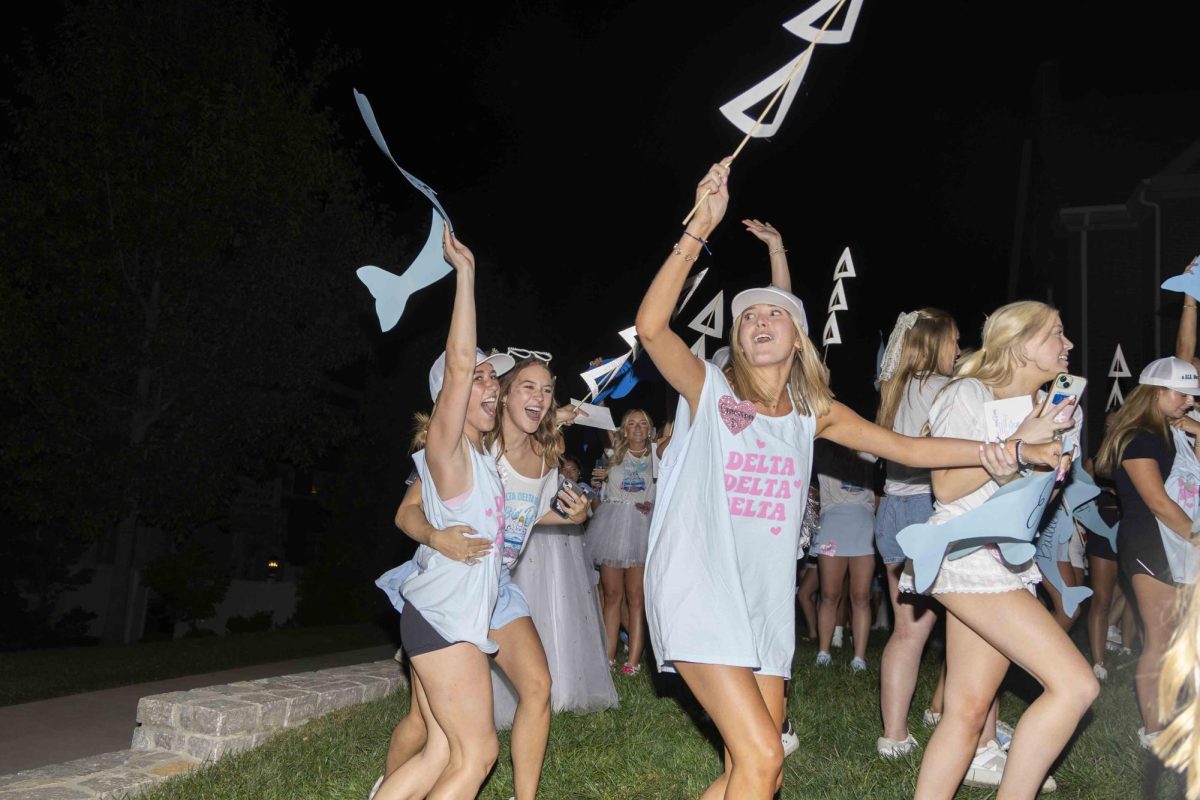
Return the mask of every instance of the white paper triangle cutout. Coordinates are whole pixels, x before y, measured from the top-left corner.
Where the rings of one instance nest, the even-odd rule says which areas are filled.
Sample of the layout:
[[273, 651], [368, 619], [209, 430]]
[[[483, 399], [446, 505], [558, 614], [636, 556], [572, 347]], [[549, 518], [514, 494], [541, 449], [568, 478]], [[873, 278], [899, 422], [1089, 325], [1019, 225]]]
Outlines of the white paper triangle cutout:
[[847, 246], [841, 255], [837, 264], [833, 278], [837, 280], [848, 277], [856, 277], [856, 273], [852, 257], [849, 246]]
[[[820, 32], [820, 22], [838, 6], [840, 0], [819, 0], [815, 4], [782, 25], [786, 30], [802, 39], [812, 42]], [[820, 44], [843, 44], [850, 41], [862, 6], [862, 0], [849, 0], [844, 19], [840, 28], [833, 27], [836, 21], [832, 22], [821, 37]]]
[[719, 338], [723, 337], [724, 329], [724, 308], [723, 289], [697, 314], [688, 327], [692, 330]]
[[828, 312], [832, 312], [842, 310], [848, 310], [848, 305], [842, 280], [838, 280], [835, 284], [834, 289], [829, 302]]
[[824, 328], [823, 335], [823, 346], [842, 343], [835, 313], [830, 313]]
[[690, 349], [692, 353], [702, 360], [707, 360], [705, 345], [705, 336], [702, 334], [693, 345]]
[[1119, 380], [1114, 380], [1108, 399], [1106, 406], [1106, 413], [1115, 407], [1119, 408], [1123, 405], [1124, 401], [1123, 395], [1120, 388]]
[[1109, 378], [1133, 377], [1122, 351], [1120, 344], [1118, 344], [1114, 353], [1113, 359], [1108, 374]]

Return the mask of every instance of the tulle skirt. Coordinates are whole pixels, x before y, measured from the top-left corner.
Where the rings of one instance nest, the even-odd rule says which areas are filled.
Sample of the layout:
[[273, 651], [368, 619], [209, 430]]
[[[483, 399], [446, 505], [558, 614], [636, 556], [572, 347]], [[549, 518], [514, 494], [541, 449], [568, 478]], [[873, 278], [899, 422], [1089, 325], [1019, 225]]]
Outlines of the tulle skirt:
[[644, 565], [646, 561], [650, 523], [650, 515], [639, 510], [634, 504], [622, 502], [602, 502], [588, 525], [586, 540], [588, 554], [593, 563], [618, 568], [625, 568]]
[[[589, 713], [618, 706], [618, 700], [607, 663], [603, 628], [591, 563], [584, 554], [582, 529], [577, 525], [535, 526], [520, 559], [512, 570], [512, 578], [522, 590], [530, 608], [532, 619], [545, 651], [552, 681], [551, 700], [553, 712]], [[511, 684], [493, 668], [494, 715], [498, 729], [511, 727], [518, 697]]]

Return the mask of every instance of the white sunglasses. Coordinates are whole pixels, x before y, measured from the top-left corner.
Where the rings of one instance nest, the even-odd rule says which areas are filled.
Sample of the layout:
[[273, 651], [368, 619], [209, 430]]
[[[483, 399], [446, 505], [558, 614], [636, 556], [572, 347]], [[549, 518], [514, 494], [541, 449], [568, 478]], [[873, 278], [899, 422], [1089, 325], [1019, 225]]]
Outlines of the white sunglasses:
[[552, 355], [548, 352], [509, 347], [507, 350], [507, 355], [511, 356], [518, 360], [532, 358], [547, 363], [551, 361]]

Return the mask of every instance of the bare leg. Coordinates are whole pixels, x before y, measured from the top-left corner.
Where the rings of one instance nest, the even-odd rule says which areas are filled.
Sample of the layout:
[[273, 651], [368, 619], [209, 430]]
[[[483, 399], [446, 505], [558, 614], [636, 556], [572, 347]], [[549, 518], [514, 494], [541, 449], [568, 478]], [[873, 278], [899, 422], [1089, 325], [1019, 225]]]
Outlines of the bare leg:
[[622, 607], [625, 602], [624, 591], [624, 574], [625, 570], [601, 564], [600, 570], [603, 604], [602, 608], [604, 625], [607, 639], [607, 656], [611, 665], [615, 661], [620, 631], [622, 612]]
[[849, 595], [851, 611], [852, 631], [854, 639], [854, 656], [865, 660], [866, 651], [870, 633], [872, 612], [870, 595], [871, 585], [874, 576], [875, 562], [874, 553], [873, 555], [848, 558], [849, 580]]
[[817, 609], [815, 598], [819, 585], [817, 570], [804, 568], [798, 587], [797, 598], [804, 620], [808, 637], [814, 640], [818, 639], [817, 626]]
[[1036, 797], [1046, 774], [1100, 690], [1085, 660], [1045, 608], [1030, 594], [1020, 590], [993, 594], [946, 594], [938, 596], [947, 609], [947, 683], [943, 717], [928, 746], [918, 782], [916, 798], [952, 797], [968, 766], [988, 712], [1010, 660], [1028, 672], [1045, 688], [1018, 721], [997, 800]]
[[818, 610], [819, 649], [823, 652], [829, 652], [834, 627], [837, 623], [848, 567], [848, 558], [822, 555], [818, 557], [821, 600]]
[[407, 715], [396, 725], [390, 738], [385, 767], [385, 775], [389, 775], [420, 752], [426, 744], [426, 729], [417, 698], [419, 680], [414, 671], [410, 670], [410, 709]]
[[628, 663], [636, 667], [640, 664], [640, 659], [644, 648], [645, 624], [643, 583], [644, 573], [644, 566], [635, 566], [624, 570], [625, 575], [624, 590], [628, 612], [628, 621], [625, 626], [629, 634], [629, 654]]
[[1117, 562], [1104, 558], [1090, 557], [1089, 562], [1091, 577], [1092, 596], [1088, 614], [1088, 626], [1090, 651], [1093, 664], [1103, 665], [1105, 661], [1109, 613], [1112, 606], [1118, 566]]
[[725, 743], [727, 757], [725, 771], [701, 796], [703, 800], [723, 798], [753, 800], [770, 800], [779, 784], [783, 760], [783, 752], [779, 733], [783, 716], [783, 678], [757, 676], [748, 668], [722, 665], [676, 662], [675, 666], [696, 698], [713, 720]]
[[893, 630], [883, 651], [881, 662], [881, 684], [880, 701], [885, 737], [902, 742], [908, 735], [908, 716], [918, 676], [922, 652], [936, 621], [935, 600], [919, 595], [911, 594], [899, 595], [898, 580], [904, 563], [885, 565], [888, 588], [893, 610]]
[[501, 646], [494, 659], [518, 692], [518, 701], [512, 726], [511, 739], [515, 796], [520, 800], [532, 800], [537, 793], [551, 722], [551, 679], [543, 647], [530, 617], [521, 617], [499, 629], [492, 630], [489, 636]]
[[944, 709], [945, 690], [947, 669], [945, 659], [943, 658], [939, 674], [939, 678], [930, 701], [929, 709], [933, 712], [940, 715]]
[[1159, 720], [1157, 698], [1161, 662], [1176, 626], [1178, 590], [1147, 575], [1134, 575], [1131, 580], [1143, 626], [1143, 649], [1138, 659], [1135, 680], [1139, 705], [1147, 734], [1158, 731], [1164, 724]]
[[387, 777], [380, 788], [376, 800], [406, 800], [424, 797], [434, 800], [467, 799], [475, 796], [496, 760], [498, 744], [492, 719], [492, 699], [488, 658], [474, 646], [466, 643], [456, 644], [411, 658], [412, 667], [419, 679], [418, 700], [428, 733], [425, 749]]

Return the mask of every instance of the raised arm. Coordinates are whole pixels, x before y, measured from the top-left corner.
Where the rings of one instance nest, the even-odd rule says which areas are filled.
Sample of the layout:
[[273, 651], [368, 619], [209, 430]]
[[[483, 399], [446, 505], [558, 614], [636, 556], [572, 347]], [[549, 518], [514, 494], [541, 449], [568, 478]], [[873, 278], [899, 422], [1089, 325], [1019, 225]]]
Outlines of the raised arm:
[[762, 222], [756, 219], [742, 219], [747, 231], [767, 245], [771, 271], [771, 284], [788, 292], [792, 293], [792, 284], [789, 266], [786, 254], [787, 250], [783, 245], [781, 233], [768, 222]]
[[[1196, 356], [1197, 320], [1197, 299], [1185, 293], [1183, 297], [1183, 305], [1176, 340], [1176, 357], [1191, 363], [1200, 369], [1200, 360]], [[1194, 268], [1190, 264], [1186, 271], [1190, 273]]]
[[395, 525], [407, 536], [420, 544], [428, 545], [449, 558], [466, 563], [475, 563], [491, 550], [491, 540], [474, 536], [474, 530], [465, 525], [455, 525], [445, 529], [438, 529], [431, 524], [425, 516], [421, 494], [421, 482], [418, 478], [408, 489], [395, 515]]
[[451, 234], [447, 225], [443, 233], [444, 257], [456, 269], [456, 292], [447, 342], [443, 385], [431, 419], [425, 449], [428, 466], [441, 496], [446, 499], [461, 495], [472, 487], [472, 475], [469, 458], [462, 441], [475, 365], [476, 343], [476, 314], [474, 296], [475, 261], [472, 252]]
[[702, 242], [706, 241], [723, 217], [727, 207], [729, 197], [727, 184], [729, 172], [727, 160], [712, 166], [697, 187], [696, 196], [699, 207], [653, 281], [639, 308], [636, 320], [637, 332], [642, 345], [660, 372], [672, 387], [687, 399], [694, 413], [704, 381], [704, 365], [670, 328], [670, 318], [692, 265], [702, 251]]

